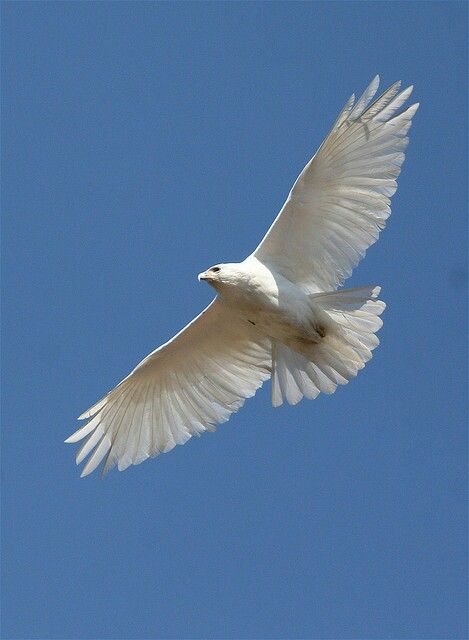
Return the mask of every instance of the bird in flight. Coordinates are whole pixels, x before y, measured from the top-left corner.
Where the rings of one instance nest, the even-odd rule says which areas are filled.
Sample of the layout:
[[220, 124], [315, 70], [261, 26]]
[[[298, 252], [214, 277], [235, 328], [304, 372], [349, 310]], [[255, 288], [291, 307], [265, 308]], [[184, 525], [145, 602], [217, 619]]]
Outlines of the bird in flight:
[[198, 278], [213, 287], [217, 295], [207, 308], [175, 336], [146, 357], [123, 381], [78, 418], [87, 422], [64, 442], [73, 443], [87, 438], [76, 456], [77, 464], [89, 457], [80, 476], [89, 475], [104, 459], [103, 474], [117, 464], [119, 471], [169, 450], [196, 435], [215, 430], [217, 424], [227, 421], [270, 376], [273, 407], [315, 397], [321, 392], [330, 394], [362, 370], [379, 341], [375, 334], [382, 325], [380, 316], [386, 305], [377, 298], [381, 289], [377, 286], [338, 290], [385, 226], [408, 140], [407, 135], [419, 103], [402, 109], [412, 91], [412, 86], [401, 91], [398, 81], [373, 101], [380, 82], [377, 75], [357, 102], [352, 94], [321, 146], [297, 178], [281, 210], [256, 250], [241, 263], [220, 263], [199, 274]]

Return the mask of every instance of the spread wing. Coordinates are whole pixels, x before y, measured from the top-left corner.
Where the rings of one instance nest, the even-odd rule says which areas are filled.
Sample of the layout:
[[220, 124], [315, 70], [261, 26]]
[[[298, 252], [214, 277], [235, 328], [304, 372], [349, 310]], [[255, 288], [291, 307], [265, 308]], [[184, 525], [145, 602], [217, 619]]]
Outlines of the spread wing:
[[105, 458], [104, 473], [117, 464], [120, 470], [171, 449], [177, 444], [183, 444], [192, 436], [215, 430], [216, 425], [225, 421], [244, 404], [245, 399], [253, 395], [271, 373], [270, 343], [258, 335], [250, 324], [234, 317], [217, 298], [205, 310], [172, 339], [149, 355], [116, 387], [79, 418], [90, 420], [65, 441], [73, 443], [88, 437], [77, 455], [77, 464], [90, 455], [81, 475], [89, 475]]
[[404, 151], [408, 143], [407, 133], [419, 104], [413, 105], [399, 113], [412, 91], [412, 86], [400, 92], [400, 82], [395, 83], [371, 104], [380, 83], [377, 75], [356, 104], [353, 96], [349, 99], [330, 132], [315, 155], [298, 177], [281, 211], [253, 255], [309, 292], [332, 290], [341, 285], [364, 255], [367, 248], [376, 241], [390, 214], [390, 198], [398, 188], [396, 182], [404, 157]]

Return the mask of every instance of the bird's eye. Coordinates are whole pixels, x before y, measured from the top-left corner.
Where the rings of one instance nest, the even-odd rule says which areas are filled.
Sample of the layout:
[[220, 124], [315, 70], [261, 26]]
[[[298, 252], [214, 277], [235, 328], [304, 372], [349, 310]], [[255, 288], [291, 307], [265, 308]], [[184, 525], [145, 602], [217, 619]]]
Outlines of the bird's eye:
[[220, 271], [220, 267], [214, 267], [209, 270], [213, 272], [218, 272]]

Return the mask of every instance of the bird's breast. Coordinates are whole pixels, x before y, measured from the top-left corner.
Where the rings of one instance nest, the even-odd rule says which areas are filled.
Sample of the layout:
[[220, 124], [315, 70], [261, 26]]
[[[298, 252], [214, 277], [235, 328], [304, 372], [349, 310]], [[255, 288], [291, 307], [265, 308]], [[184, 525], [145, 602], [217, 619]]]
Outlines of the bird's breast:
[[227, 287], [220, 292], [223, 300], [234, 312], [265, 335], [283, 341], [296, 337], [308, 337], [314, 324], [313, 312], [307, 295], [297, 286], [271, 271], [266, 270], [252, 274], [234, 285]]

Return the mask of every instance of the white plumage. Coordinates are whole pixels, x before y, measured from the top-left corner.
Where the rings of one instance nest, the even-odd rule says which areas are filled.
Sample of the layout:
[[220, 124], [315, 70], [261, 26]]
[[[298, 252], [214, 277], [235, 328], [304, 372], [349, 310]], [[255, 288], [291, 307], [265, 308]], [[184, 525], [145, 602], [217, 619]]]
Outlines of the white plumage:
[[333, 393], [338, 385], [347, 383], [367, 363], [379, 341], [375, 333], [383, 325], [379, 317], [386, 305], [377, 299], [379, 286], [337, 291], [385, 226], [408, 140], [407, 133], [419, 104], [400, 110], [412, 92], [412, 86], [400, 92], [400, 83], [395, 83], [371, 104], [379, 84], [378, 75], [356, 103], [352, 95], [316, 154], [301, 172], [277, 218], [254, 253], [241, 263], [217, 265], [198, 276], [213, 286], [218, 294], [211, 304], [176, 336], [144, 359], [124, 380], [79, 418], [89, 421], [65, 441], [73, 443], [87, 437], [77, 456], [77, 464], [89, 456], [81, 475], [88, 475], [104, 460], [103, 472], [116, 465], [120, 470], [167, 451], [227, 420], [272, 374], [272, 404], [277, 407], [285, 400], [293, 405], [304, 397], [315, 398], [320, 392]]

